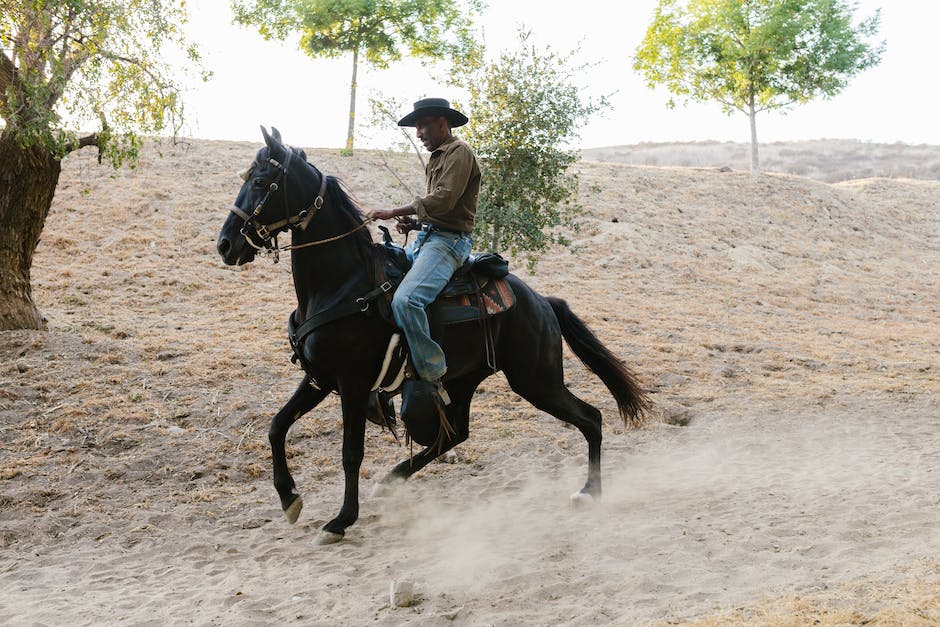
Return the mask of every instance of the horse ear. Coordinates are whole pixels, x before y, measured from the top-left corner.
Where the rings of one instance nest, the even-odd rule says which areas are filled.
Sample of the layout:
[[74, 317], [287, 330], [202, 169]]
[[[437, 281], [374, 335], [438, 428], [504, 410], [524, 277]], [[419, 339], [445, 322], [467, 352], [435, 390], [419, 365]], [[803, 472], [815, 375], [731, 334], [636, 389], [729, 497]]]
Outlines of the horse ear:
[[272, 127], [272, 135], [275, 140], [280, 143], [283, 143], [281, 135], [279, 131], [276, 127]]
[[269, 148], [274, 146], [274, 140], [265, 127], [262, 125], [260, 128], [264, 139]]
[[[265, 128], [261, 126], [262, 133], [271, 156], [281, 155], [286, 152], [286, 149], [281, 142], [280, 135], [276, 129], [272, 127], [273, 134], [269, 134]], [[280, 156], [276, 158], [281, 158]]]

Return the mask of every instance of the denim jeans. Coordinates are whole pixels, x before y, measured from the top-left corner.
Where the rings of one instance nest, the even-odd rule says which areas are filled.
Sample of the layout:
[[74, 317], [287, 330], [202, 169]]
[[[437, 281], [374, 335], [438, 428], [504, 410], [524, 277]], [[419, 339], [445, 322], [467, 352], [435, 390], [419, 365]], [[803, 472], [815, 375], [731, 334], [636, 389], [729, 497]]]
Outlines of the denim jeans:
[[416, 373], [423, 380], [436, 381], [442, 378], [446, 371], [445, 356], [440, 346], [431, 338], [426, 308], [441, 292], [455, 272], [468, 258], [472, 245], [472, 238], [468, 235], [442, 231], [419, 231], [416, 240], [405, 249], [413, 264], [394, 294], [392, 308], [395, 320], [404, 333], [409, 346]]

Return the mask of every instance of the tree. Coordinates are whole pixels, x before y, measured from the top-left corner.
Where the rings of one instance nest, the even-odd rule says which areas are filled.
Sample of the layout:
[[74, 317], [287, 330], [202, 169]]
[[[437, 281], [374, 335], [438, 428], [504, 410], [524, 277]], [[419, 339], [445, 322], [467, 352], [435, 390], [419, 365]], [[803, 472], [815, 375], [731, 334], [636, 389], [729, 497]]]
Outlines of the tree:
[[750, 124], [752, 176], [760, 172], [755, 115], [760, 112], [805, 103], [818, 97], [833, 97], [844, 89], [852, 77], [880, 61], [885, 44], [870, 44], [866, 40], [877, 33], [881, 11], [855, 25], [852, 20], [854, 8], [838, 0], [691, 0], [681, 3], [676, 0], [660, 0], [644, 39], [635, 52], [634, 69], [644, 75], [650, 88], [662, 84], [676, 96], [699, 101], [718, 101], [727, 114], [737, 110], [748, 115]]
[[355, 130], [357, 80], [360, 55], [364, 56], [366, 62], [380, 69], [386, 69], [391, 62], [400, 60], [405, 52], [414, 57], [437, 58], [466, 49], [471, 43], [471, 22], [468, 16], [480, 11], [478, 0], [336, 0], [233, 0], [232, 6], [236, 23], [248, 26], [254, 25], [265, 39], [286, 39], [292, 31], [300, 34], [300, 49], [312, 57], [334, 58], [352, 54], [352, 69], [346, 150], [352, 152]]
[[[97, 146], [100, 159], [105, 158], [116, 167], [125, 162], [135, 163], [143, 134], [156, 134], [170, 127], [175, 132], [181, 125], [182, 107], [170, 68], [159, 61], [161, 46], [171, 43], [198, 63], [198, 51], [185, 43], [180, 30], [187, 18], [183, 1], [121, 0], [90, 2], [83, 0], [0, 0], [0, 117], [4, 124], [0, 132], [0, 330], [45, 327], [45, 322], [32, 300], [30, 273], [33, 257], [58, 181], [63, 156], [84, 146]], [[67, 129], [68, 124], [91, 125], [98, 130], [84, 135]]]
[[473, 147], [481, 162], [483, 177], [476, 218], [475, 239], [488, 244], [493, 251], [527, 252], [529, 268], [534, 267], [539, 256], [553, 243], [568, 245], [571, 241], [555, 227], [578, 228], [577, 217], [582, 210], [577, 200], [579, 176], [568, 169], [580, 158], [570, 145], [578, 137], [577, 132], [590, 116], [608, 106], [606, 96], [593, 101], [582, 98], [582, 89], [575, 81], [585, 68], [571, 64], [576, 51], [564, 56], [548, 48], [541, 50], [529, 42], [530, 33], [522, 29], [519, 33], [520, 49], [512, 52], [503, 52], [495, 62], [486, 64], [478, 50], [456, 66], [453, 83], [466, 89], [469, 95], [467, 106], [470, 122], [459, 134]]

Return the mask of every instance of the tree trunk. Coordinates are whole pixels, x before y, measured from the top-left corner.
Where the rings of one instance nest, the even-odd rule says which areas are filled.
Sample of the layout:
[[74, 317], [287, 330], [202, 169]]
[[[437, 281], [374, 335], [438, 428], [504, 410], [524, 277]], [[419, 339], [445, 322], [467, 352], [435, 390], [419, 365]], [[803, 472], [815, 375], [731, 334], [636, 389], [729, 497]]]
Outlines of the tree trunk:
[[500, 224], [494, 224], [491, 243], [491, 247], [490, 251], [493, 252], [499, 253], [500, 249], [502, 228]]
[[353, 64], [352, 77], [350, 91], [350, 96], [349, 115], [346, 149], [350, 154], [353, 150], [355, 125], [356, 97], [357, 85], [358, 57], [358, 49], [353, 50]]
[[21, 148], [9, 133], [1, 133], [0, 138], [0, 232], [0, 330], [25, 329], [45, 329], [45, 320], [32, 300], [30, 277], [31, 264], [58, 181], [61, 169], [60, 161], [42, 147]]
[[749, 108], [750, 131], [751, 139], [751, 148], [750, 171], [751, 176], [755, 177], [759, 174], [760, 170], [756, 122], [756, 114], [754, 96], [752, 95], [750, 99]]

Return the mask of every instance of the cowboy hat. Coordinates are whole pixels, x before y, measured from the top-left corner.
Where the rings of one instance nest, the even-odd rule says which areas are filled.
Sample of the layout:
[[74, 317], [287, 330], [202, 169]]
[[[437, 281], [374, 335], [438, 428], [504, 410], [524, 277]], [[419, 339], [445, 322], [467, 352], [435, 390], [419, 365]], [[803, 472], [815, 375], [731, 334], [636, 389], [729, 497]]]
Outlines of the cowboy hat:
[[414, 103], [414, 110], [399, 121], [397, 125], [413, 127], [420, 119], [430, 116], [442, 116], [446, 118], [450, 124], [451, 128], [461, 127], [468, 122], [468, 118], [463, 114], [451, 108], [448, 100], [441, 98], [425, 98]]

